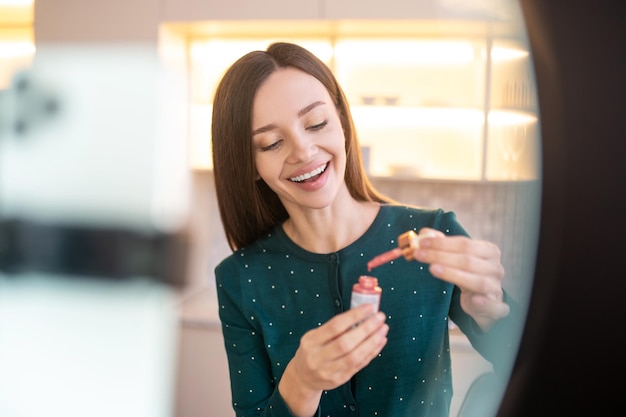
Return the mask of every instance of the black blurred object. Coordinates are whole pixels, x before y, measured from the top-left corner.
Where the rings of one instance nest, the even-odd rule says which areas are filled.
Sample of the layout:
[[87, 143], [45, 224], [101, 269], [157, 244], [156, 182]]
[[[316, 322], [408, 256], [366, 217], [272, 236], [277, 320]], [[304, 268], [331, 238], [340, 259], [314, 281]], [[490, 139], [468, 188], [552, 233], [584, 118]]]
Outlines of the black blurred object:
[[624, 349], [621, 340], [626, 290], [625, 254], [626, 172], [626, 17], [623, 2], [606, 0], [594, 1], [571, 0], [567, 1], [521, 0], [535, 66], [542, 132], [542, 193], [540, 234], [535, 275], [526, 326], [513, 372], [497, 416], [608, 416], [624, 414], [619, 380], [625, 376]]
[[187, 238], [182, 234], [148, 233], [112, 228], [93, 228], [82, 226], [49, 225], [30, 221], [12, 220], [0, 221], [0, 271], [17, 277], [22, 272], [34, 272], [75, 276], [80, 279], [95, 278], [116, 281], [140, 277], [175, 287], [181, 287], [186, 283]]

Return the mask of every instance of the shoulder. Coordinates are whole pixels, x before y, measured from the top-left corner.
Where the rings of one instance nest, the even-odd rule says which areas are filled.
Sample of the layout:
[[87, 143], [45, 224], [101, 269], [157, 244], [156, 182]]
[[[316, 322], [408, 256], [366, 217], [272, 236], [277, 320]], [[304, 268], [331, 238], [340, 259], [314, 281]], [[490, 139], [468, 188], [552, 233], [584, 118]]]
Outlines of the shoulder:
[[416, 232], [423, 227], [427, 227], [443, 231], [444, 233], [452, 235], [467, 234], [459, 222], [454, 211], [447, 211], [441, 208], [420, 207], [411, 205], [393, 204], [386, 204], [381, 207], [381, 213], [385, 221], [395, 224], [407, 230], [415, 230]]
[[251, 274], [260, 274], [259, 265], [265, 264], [268, 258], [281, 251], [281, 240], [274, 231], [264, 236], [247, 246], [239, 248], [220, 262], [215, 268], [215, 276], [218, 284], [225, 279], [229, 281], [235, 281], [235, 277], [240, 277]]

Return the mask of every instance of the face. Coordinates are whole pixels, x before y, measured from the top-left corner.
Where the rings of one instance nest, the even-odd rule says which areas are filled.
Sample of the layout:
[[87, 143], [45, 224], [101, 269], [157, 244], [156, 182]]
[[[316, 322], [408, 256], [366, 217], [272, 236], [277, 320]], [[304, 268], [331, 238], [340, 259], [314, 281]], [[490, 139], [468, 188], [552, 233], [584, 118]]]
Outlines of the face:
[[344, 176], [346, 164], [345, 139], [338, 113], [326, 89], [316, 78], [294, 68], [283, 68], [274, 72], [259, 88], [254, 98], [252, 115], [253, 145], [257, 173], [279, 197], [289, 212], [291, 208], [323, 208], [331, 204], [344, 184]]

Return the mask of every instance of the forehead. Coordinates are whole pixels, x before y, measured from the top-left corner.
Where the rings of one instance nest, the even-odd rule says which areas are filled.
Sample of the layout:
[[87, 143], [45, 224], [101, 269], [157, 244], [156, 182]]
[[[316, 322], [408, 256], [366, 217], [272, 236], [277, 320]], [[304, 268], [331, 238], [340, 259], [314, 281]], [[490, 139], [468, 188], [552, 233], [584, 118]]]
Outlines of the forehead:
[[256, 92], [253, 104], [253, 119], [260, 118], [264, 119], [278, 112], [288, 112], [296, 114], [299, 110], [316, 101], [322, 101], [328, 105], [332, 103], [330, 96], [323, 84], [314, 77], [300, 70], [288, 67], [290, 68], [281, 68], [274, 72], [264, 81]]

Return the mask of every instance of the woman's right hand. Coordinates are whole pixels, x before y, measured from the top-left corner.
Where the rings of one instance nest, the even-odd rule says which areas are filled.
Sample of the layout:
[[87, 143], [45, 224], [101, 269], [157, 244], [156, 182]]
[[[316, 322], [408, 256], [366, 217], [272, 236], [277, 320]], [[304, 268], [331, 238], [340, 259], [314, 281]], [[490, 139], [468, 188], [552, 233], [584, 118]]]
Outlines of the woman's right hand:
[[333, 389], [343, 384], [378, 355], [387, 342], [388, 326], [385, 322], [385, 315], [381, 312], [374, 313], [374, 305], [365, 304], [337, 315], [321, 326], [305, 333], [300, 342], [300, 346], [286, 368], [279, 384], [279, 392], [295, 416], [313, 416], [317, 409], [322, 391]]

